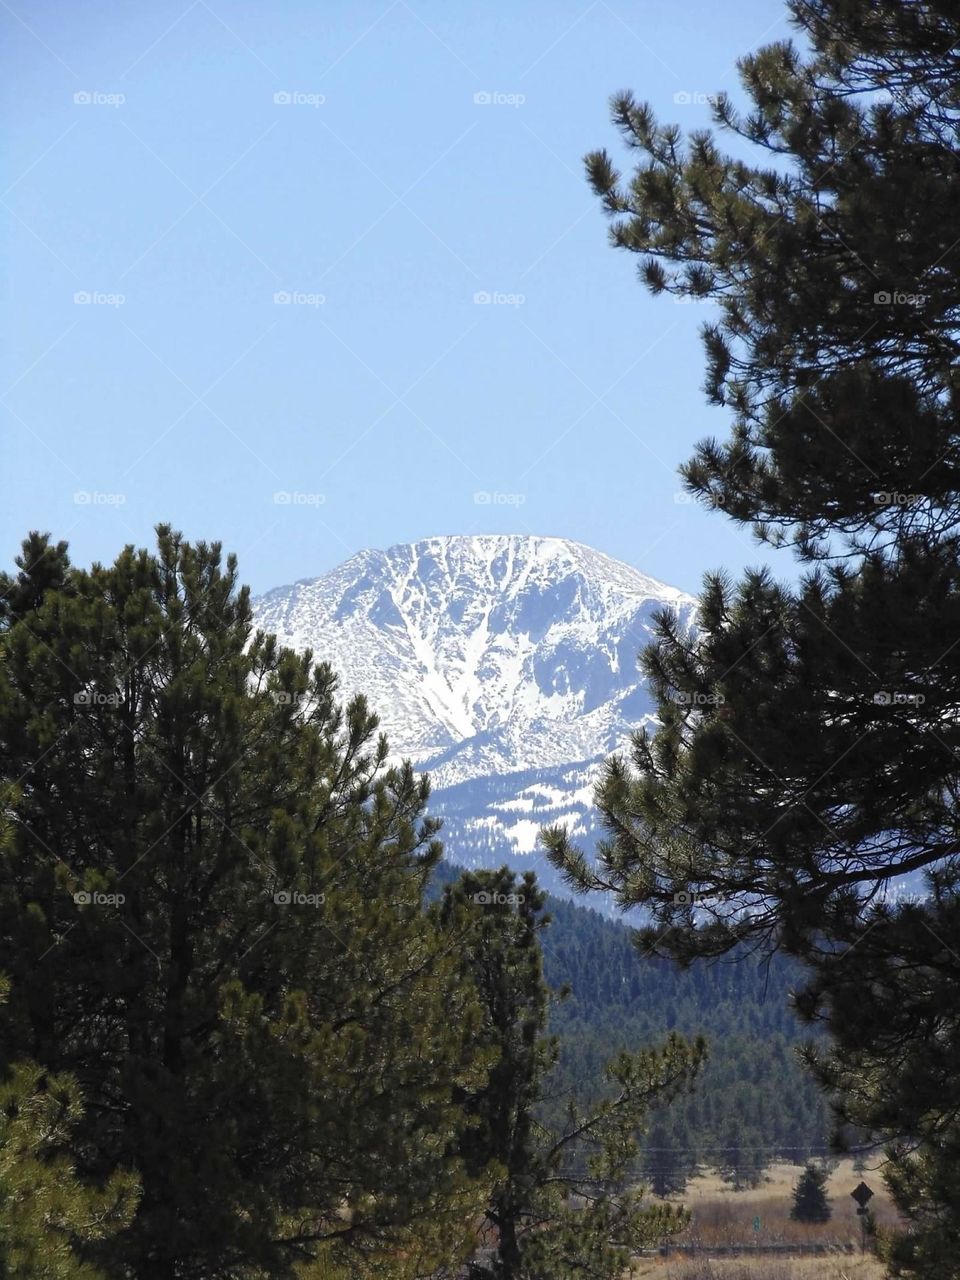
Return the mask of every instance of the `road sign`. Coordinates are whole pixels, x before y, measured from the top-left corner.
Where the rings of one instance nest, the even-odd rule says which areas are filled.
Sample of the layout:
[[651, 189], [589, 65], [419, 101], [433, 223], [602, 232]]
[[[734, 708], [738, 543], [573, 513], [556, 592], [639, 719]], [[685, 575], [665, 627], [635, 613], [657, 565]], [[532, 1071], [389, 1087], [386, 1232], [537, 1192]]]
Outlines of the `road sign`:
[[866, 1183], [862, 1181], [851, 1194], [862, 1210], [865, 1209], [867, 1203], [873, 1196], [873, 1191]]
[[753, 1221], [753, 1228], [755, 1232], [759, 1233], [762, 1227], [762, 1223], [760, 1217], [756, 1216]]
[[862, 1181], [851, 1194], [858, 1205], [857, 1213], [861, 1220], [861, 1253], [865, 1253], [867, 1228], [867, 1204], [874, 1194], [872, 1190], [866, 1183]]

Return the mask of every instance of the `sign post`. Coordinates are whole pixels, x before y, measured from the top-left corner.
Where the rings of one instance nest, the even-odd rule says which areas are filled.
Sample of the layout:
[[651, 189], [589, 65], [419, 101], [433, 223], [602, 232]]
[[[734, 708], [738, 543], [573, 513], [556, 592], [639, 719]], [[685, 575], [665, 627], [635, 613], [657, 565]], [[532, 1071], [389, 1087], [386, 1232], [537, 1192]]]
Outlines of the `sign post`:
[[861, 1181], [851, 1194], [858, 1205], [857, 1211], [861, 1224], [861, 1254], [865, 1253], [867, 1203], [872, 1197], [874, 1193], [865, 1182]]

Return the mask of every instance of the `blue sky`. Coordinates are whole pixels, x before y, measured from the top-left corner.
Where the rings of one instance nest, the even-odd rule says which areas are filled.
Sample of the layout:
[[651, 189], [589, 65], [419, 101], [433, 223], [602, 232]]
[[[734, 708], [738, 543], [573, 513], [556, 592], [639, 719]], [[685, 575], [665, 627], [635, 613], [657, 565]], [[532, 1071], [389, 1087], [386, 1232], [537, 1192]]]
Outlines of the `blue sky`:
[[[611, 91], [631, 87], [662, 116], [694, 129], [707, 122], [706, 93], [736, 89], [735, 58], [788, 32], [776, 0], [512, 3], [464, 6], [438, 0], [284, 0], [268, 5], [232, 0], [153, 0], [146, 4], [14, 2], [0, 7], [7, 133], [1, 376], [4, 564], [29, 528], [69, 539], [77, 562], [110, 559], [125, 542], [151, 542], [153, 524], [165, 519], [193, 538], [217, 538], [239, 554], [243, 578], [258, 590], [322, 573], [358, 550], [444, 533], [550, 533], [588, 543], [670, 583], [695, 591], [706, 569], [761, 563], [765, 553], [724, 518], [679, 501], [676, 468], [700, 437], [727, 433], [727, 414], [704, 404], [698, 308], [650, 298], [635, 279], [635, 260], [608, 247], [604, 219], [582, 176], [582, 153], [602, 144], [619, 153], [606, 104]], [[785, 553], [771, 561], [785, 576], [793, 571]]]

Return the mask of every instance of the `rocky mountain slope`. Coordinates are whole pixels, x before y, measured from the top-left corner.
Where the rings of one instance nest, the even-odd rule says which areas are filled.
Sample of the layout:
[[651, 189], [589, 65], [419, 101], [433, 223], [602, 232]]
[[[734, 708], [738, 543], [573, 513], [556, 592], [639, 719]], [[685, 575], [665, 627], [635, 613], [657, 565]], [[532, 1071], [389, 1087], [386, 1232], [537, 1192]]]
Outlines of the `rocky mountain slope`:
[[340, 673], [344, 695], [362, 690], [380, 718], [394, 752], [430, 772], [434, 785], [432, 809], [444, 815], [448, 857], [465, 865], [510, 862], [545, 869], [535, 850], [536, 833], [541, 824], [563, 819], [588, 845], [596, 834], [591, 802], [593, 781], [601, 759], [624, 744], [629, 732], [652, 718], [653, 704], [639, 676], [636, 653], [651, 638], [653, 614], [667, 606], [692, 622], [694, 599], [586, 546], [552, 537], [482, 535], [437, 537], [386, 550], [364, 550], [324, 576], [275, 589], [253, 602], [258, 622], [292, 647], [309, 647]]

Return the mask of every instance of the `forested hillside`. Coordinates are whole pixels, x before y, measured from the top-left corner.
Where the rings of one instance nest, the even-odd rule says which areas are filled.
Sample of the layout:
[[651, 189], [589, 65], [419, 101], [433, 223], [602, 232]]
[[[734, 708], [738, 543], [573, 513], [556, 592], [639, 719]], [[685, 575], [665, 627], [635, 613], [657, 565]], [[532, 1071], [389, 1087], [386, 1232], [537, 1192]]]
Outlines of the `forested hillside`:
[[[797, 1057], [796, 1046], [812, 1033], [788, 1010], [788, 994], [798, 975], [797, 964], [779, 956], [763, 963], [747, 958], [697, 964], [685, 972], [662, 958], [641, 955], [632, 943], [630, 928], [576, 903], [551, 897], [547, 906], [553, 922], [541, 937], [546, 981], [557, 992], [569, 987], [569, 995], [554, 1001], [550, 1026], [561, 1042], [553, 1083], [553, 1105], [559, 1113], [570, 1090], [588, 1091], [601, 1077], [603, 1064], [622, 1048], [657, 1042], [668, 1031], [708, 1037], [709, 1059], [692, 1092], [655, 1115], [644, 1145], [644, 1173], [659, 1190], [676, 1189], [698, 1164], [719, 1168], [735, 1183], [749, 1183], [775, 1158], [802, 1161], [812, 1153], [826, 1154], [831, 1126], [828, 1103]], [[459, 869], [444, 862], [437, 871], [438, 880], [455, 880]]]

